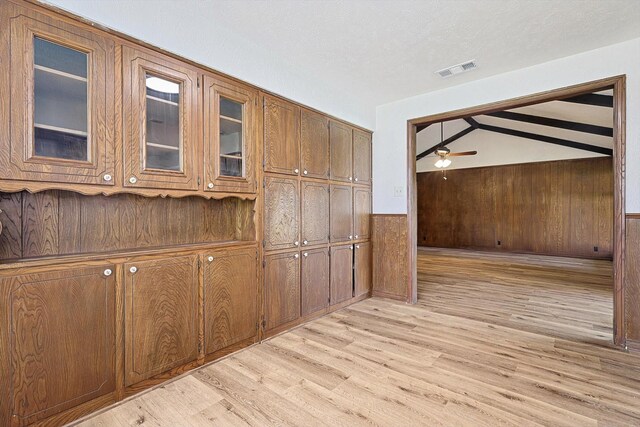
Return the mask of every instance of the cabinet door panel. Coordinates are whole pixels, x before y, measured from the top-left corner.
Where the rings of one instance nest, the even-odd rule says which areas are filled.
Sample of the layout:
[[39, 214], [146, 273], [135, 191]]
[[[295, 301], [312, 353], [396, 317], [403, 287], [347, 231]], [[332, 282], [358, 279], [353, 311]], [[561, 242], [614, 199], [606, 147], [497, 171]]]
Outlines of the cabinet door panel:
[[205, 85], [204, 118], [205, 146], [205, 179], [203, 183], [205, 191], [233, 192], [245, 192], [252, 193], [256, 191], [255, 176], [255, 101], [258, 93], [250, 88], [222, 78], [205, 76], [204, 81]]
[[115, 95], [114, 80], [115, 48], [112, 40], [68, 23], [50, 20], [39, 14], [16, 8], [23, 14], [12, 19], [6, 30], [11, 42], [0, 47], [0, 57], [7, 59], [0, 80], [3, 94], [0, 100], [0, 111], [4, 110], [8, 115], [0, 127], [0, 179], [46, 181], [88, 184], [114, 185], [114, 161]]
[[302, 312], [303, 316], [319, 311], [327, 307], [329, 303], [330, 292], [329, 261], [329, 250], [326, 248], [304, 251], [302, 258], [301, 296]]
[[371, 185], [371, 134], [358, 130], [353, 130], [353, 178], [355, 183], [360, 184]]
[[[209, 354], [255, 336], [257, 332], [258, 317], [257, 304], [257, 254], [255, 249], [242, 249], [206, 254], [204, 261], [204, 315], [205, 353]], [[214, 260], [209, 261], [210, 255]]]
[[264, 276], [265, 290], [265, 307], [264, 307], [266, 326], [266, 330], [269, 330], [300, 317], [300, 271], [299, 252], [289, 253], [265, 256], [265, 271]]
[[369, 189], [355, 187], [353, 191], [354, 203], [354, 239], [366, 239], [370, 238], [370, 225], [371, 203], [371, 193]]
[[125, 174], [124, 185], [130, 187], [193, 190], [198, 189], [197, 178], [199, 173], [197, 160], [201, 154], [202, 139], [198, 132], [199, 99], [197, 85], [198, 75], [197, 70], [179, 62], [128, 47], [123, 47], [123, 109], [125, 126], [123, 160]]
[[299, 243], [299, 216], [300, 211], [298, 183], [296, 180], [288, 179], [267, 177], [265, 180], [265, 216], [264, 225], [265, 249], [270, 250], [290, 248], [295, 248]]
[[328, 243], [329, 237], [329, 185], [315, 182], [302, 181], [302, 226], [301, 230], [302, 246], [322, 244]]
[[299, 143], [300, 129], [300, 108], [286, 101], [265, 95], [264, 100], [264, 171], [293, 175], [299, 175], [300, 145]]
[[331, 248], [331, 306], [352, 298], [353, 294], [353, 245], [337, 246]]
[[1, 396], [4, 403], [9, 405], [13, 420], [16, 425], [27, 425], [111, 392], [115, 390], [115, 282], [112, 265], [106, 264], [101, 266], [91, 267], [71, 266], [65, 270], [11, 277], [0, 279], [0, 291], [2, 295], [0, 315], [4, 322], [7, 318], [9, 331], [6, 357], [10, 358], [10, 369], [1, 375], [8, 374], [14, 396]]
[[126, 364], [125, 382], [128, 386], [196, 359], [198, 348], [198, 274], [197, 256], [182, 256], [129, 263], [125, 265], [125, 346]]
[[322, 115], [302, 108], [301, 115], [301, 158], [302, 176], [326, 179], [329, 177], [329, 119]]
[[348, 126], [338, 122], [331, 121], [330, 126], [330, 174], [332, 180], [350, 182], [352, 179], [352, 129]]
[[353, 236], [352, 223], [353, 216], [352, 195], [352, 190], [350, 186], [336, 185], [331, 185], [331, 191], [330, 208], [331, 212], [330, 219], [330, 228], [331, 242], [338, 242], [351, 240]]
[[372, 254], [370, 241], [363, 243], [355, 244], [354, 265], [354, 274], [355, 282], [354, 286], [355, 292], [355, 296], [359, 296], [367, 293], [371, 290], [372, 282], [372, 273], [371, 258]]

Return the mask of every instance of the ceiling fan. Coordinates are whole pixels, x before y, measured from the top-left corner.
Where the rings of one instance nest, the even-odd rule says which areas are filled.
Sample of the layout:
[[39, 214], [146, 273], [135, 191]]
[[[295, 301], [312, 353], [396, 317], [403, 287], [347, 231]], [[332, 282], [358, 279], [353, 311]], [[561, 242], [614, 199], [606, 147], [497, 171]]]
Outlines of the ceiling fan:
[[[439, 158], [434, 165], [438, 168], [444, 168], [448, 167], [451, 163], [449, 157], [464, 156], [476, 155], [478, 151], [472, 151], [460, 152], [452, 153], [449, 148], [443, 146], [436, 149], [435, 153]], [[443, 132], [443, 122], [441, 122], [441, 144], [444, 143]]]

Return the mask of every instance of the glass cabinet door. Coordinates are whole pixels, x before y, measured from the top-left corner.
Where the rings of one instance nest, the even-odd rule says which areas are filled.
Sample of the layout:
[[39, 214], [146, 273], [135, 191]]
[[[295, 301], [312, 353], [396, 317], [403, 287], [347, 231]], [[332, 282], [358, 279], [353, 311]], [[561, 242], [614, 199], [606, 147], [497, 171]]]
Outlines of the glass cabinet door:
[[253, 158], [254, 111], [257, 95], [254, 90], [223, 79], [205, 76], [205, 165], [206, 175], [205, 190], [209, 191], [232, 192], [255, 192], [255, 180]]
[[146, 115], [145, 168], [172, 171], [182, 171], [182, 144], [180, 132], [180, 98], [181, 84], [146, 73], [145, 81], [146, 99]]

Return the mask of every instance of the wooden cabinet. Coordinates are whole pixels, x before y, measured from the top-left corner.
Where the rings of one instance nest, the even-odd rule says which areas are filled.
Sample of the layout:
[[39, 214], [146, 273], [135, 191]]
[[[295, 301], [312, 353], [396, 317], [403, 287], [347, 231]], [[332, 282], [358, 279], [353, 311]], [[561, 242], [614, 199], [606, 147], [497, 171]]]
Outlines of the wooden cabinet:
[[209, 191], [254, 193], [256, 189], [255, 166], [255, 112], [257, 96], [257, 91], [226, 79], [204, 75], [204, 130], [205, 136], [204, 165], [205, 169], [204, 190]]
[[372, 267], [371, 262], [372, 259], [371, 242], [366, 242], [362, 243], [354, 244], [354, 296], [358, 297], [371, 291], [372, 285]]
[[331, 305], [343, 302], [353, 297], [353, 245], [331, 246], [330, 286], [331, 300]]
[[331, 185], [330, 194], [330, 238], [331, 242], [337, 242], [348, 241], [353, 238], [353, 228], [352, 219], [353, 215], [352, 196], [352, 188], [347, 185]]
[[192, 255], [140, 261], [133, 261], [125, 264], [125, 384], [128, 386], [196, 359], [198, 355], [198, 275], [197, 256]]
[[372, 157], [371, 134], [360, 130], [354, 129], [353, 132], [353, 181], [357, 184], [371, 185], [371, 163]]
[[114, 185], [114, 145], [115, 113], [114, 41], [82, 27], [51, 19], [37, 13], [25, 10], [4, 1], [0, 6], [0, 16], [15, 15], [10, 19], [3, 19], [0, 26], [5, 29], [0, 44], [0, 61], [3, 65], [0, 78], [0, 179], [107, 185]]
[[265, 328], [267, 331], [299, 318], [301, 313], [300, 288], [300, 256], [298, 252], [291, 253], [274, 254], [265, 256], [264, 284], [264, 297], [265, 305], [264, 309], [265, 321]]
[[353, 199], [354, 215], [353, 219], [354, 225], [354, 239], [366, 239], [370, 238], [370, 226], [371, 204], [371, 191], [367, 188], [363, 188], [353, 187]]
[[302, 252], [301, 271], [301, 308], [302, 316], [308, 315], [323, 309], [329, 305], [330, 291], [330, 283], [329, 270], [330, 272], [329, 251], [326, 247]]
[[264, 94], [263, 108], [264, 112], [263, 122], [264, 130], [264, 171], [292, 175], [299, 175], [300, 169], [300, 107], [286, 101]]
[[298, 181], [293, 179], [265, 177], [265, 216], [264, 223], [265, 225], [264, 236], [265, 241], [264, 246], [266, 250], [270, 250], [292, 248], [299, 246], [299, 216], [300, 210]]
[[[94, 266], [71, 265], [67, 268], [38, 273], [19, 275], [0, 279], [0, 317], [2, 324], [0, 335], [2, 346], [0, 353], [0, 424], [17, 426], [30, 424], [112, 392], [115, 388], [115, 277], [113, 265], [107, 263]], [[13, 395], [7, 395], [9, 389]]]
[[215, 251], [205, 254], [203, 259], [204, 313], [204, 336], [205, 354], [210, 354], [256, 336], [258, 329], [258, 314], [257, 301], [258, 293], [257, 270], [257, 252], [254, 248], [220, 251]]
[[329, 218], [330, 214], [329, 207], [329, 185], [314, 181], [301, 181], [302, 216], [301, 220], [302, 224], [301, 230], [302, 246], [308, 246], [328, 243], [329, 239]]
[[301, 113], [301, 135], [300, 139], [301, 151], [301, 160], [302, 176], [316, 178], [325, 179], [329, 178], [329, 119], [325, 116], [302, 108]]
[[198, 131], [199, 98], [198, 70], [170, 58], [124, 46], [123, 51], [123, 99], [124, 133], [123, 161], [124, 169], [124, 186], [129, 187], [198, 190], [199, 163], [197, 159], [201, 152], [202, 139]]
[[340, 122], [332, 121], [330, 123], [330, 174], [331, 180], [348, 182], [352, 182], [352, 128]]

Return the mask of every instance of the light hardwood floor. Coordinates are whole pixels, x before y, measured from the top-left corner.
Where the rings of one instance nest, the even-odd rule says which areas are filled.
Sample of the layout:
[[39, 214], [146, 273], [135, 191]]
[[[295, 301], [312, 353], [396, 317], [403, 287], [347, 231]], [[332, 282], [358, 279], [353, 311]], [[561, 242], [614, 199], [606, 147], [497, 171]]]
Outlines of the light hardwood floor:
[[[312, 426], [317, 425], [445, 426], [546, 425], [561, 426], [640, 425], [640, 356], [585, 341], [602, 342], [609, 333], [605, 284], [610, 268], [606, 263], [530, 257], [510, 258], [443, 251], [419, 252], [419, 304], [412, 306], [387, 300], [369, 299], [235, 354], [139, 396], [85, 421], [82, 426], [141, 425], [145, 426], [274, 425]], [[528, 278], [543, 277], [538, 286], [528, 283]], [[559, 301], [572, 294], [576, 301]], [[564, 293], [556, 288], [566, 286]]]

